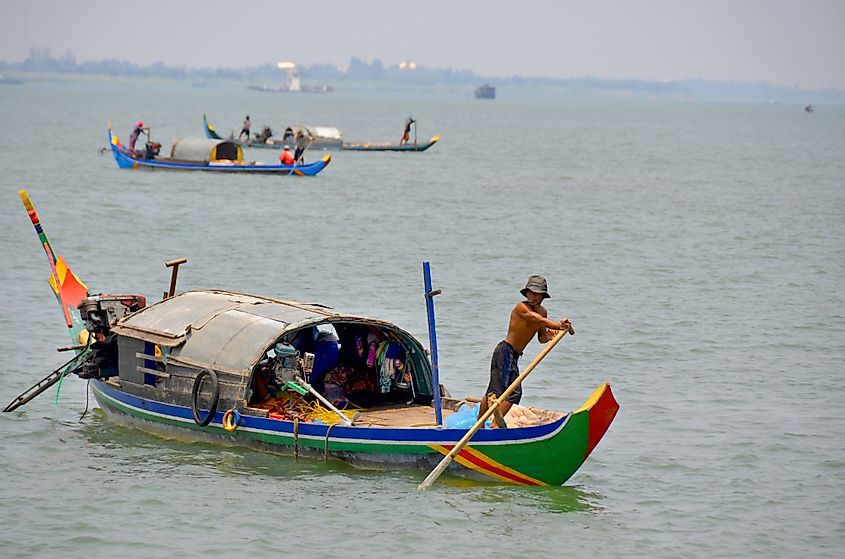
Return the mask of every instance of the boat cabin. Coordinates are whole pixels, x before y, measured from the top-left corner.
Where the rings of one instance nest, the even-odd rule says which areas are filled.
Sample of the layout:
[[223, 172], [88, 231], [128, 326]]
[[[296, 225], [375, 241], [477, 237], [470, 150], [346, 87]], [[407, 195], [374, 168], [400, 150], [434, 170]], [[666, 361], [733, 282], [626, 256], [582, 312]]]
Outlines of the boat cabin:
[[[252, 415], [294, 420], [297, 411], [292, 409], [288, 383], [308, 384], [336, 407], [372, 407], [411, 403], [429, 405], [433, 399], [431, 367], [423, 346], [407, 332], [386, 321], [339, 313], [327, 307], [222, 291], [186, 291], [121, 318], [110, 330], [116, 335], [117, 353], [116, 380], [123, 391], [169, 403], [190, 406], [197, 396], [191, 394], [199, 371], [214, 371], [219, 397], [218, 409], [238, 408]], [[205, 386], [200, 397], [211, 400]]]
[[177, 140], [171, 148], [170, 159], [178, 161], [206, 164], [243, 164], [244, 160], [242, 147], [236, 143], [229, 140], [187, 137]]

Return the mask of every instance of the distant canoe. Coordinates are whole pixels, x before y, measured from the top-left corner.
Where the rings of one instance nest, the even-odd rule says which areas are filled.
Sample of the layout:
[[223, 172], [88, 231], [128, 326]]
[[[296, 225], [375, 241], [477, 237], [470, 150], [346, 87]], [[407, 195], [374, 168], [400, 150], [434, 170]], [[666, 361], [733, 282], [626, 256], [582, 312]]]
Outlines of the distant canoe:
[[339, 149], [351, 151], [410, 151], [421, 152], [426, 150], [439, 141], [440, 135], [435, 135], [429, 141], [421, 143], [410, 143], [406, 144], [390, 143], [344, 143]]
[[226, 140], [195, 138], [183, 138], [173, 144], [170, 157], [160, 157], [148, 158], [138, 153], [132, 153], [122, 144], [112, 130], [110, 124], [108, 130], [108, 141], [118, 167], [124, 169], [151, 169], [237, 173], [249, 173], [306, 176], [314, 176], [324, 169], [331, 160], [331, 155], [327, 155], [317, 162], [299, 165], [270, 165], [244, 161], [242, 146]]
[[[373, 151], [422, 152], [428, 149], [440, 140], [440, 135], [435, 135], [428, 142], [403, 144], [395, 143], [344, 142], [341, 131], [335, 127], [294, 125], [290, 127], [294, 133], [301, 132], [309, 139], [309, 149], [320, 150]], [[247, 147], [263, 149], [282, 149], [284, 145], [290, 145], [293, 149], [294, 141], [271, 136], [265, 141], [258, 141], [254, 139], [243, 141], [234, 138], [234, 133], [227, 140], [243, 147]], [[219, 140], [224, 139], [216, 130], [204, 113], [203, 118], [204, 131], [207, 138]]]

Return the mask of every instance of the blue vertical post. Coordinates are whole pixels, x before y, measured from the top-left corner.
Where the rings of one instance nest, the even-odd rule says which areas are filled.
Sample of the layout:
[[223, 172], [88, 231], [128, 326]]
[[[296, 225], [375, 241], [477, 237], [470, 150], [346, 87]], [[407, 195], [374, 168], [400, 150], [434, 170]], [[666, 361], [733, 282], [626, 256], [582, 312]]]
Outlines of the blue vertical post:
[[439, 374], [434, 305], [433, 297], [441, 293], [441, 290], [432, 290], [430, 270], [430, 265], [428, 261], [423, 261], [423, 270], [425, 294], [430, 343], [431, 359], [433, 371], [433, 380], [434, 404], [437, 426], [442, 425], [442, 413]]

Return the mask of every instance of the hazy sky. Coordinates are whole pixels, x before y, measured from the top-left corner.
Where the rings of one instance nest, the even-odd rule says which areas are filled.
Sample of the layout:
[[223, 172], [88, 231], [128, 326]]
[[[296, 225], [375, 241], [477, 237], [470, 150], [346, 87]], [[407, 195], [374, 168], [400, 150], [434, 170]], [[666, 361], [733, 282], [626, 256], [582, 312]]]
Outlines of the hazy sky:
[[50, 47], [55, 55], [71, 51], [78, 61], [120, 59], [144, 65], [159, 61], [168, 65], [246, 67], [287, 59], [304, 64], [331, 63], [344, 68], [352, 56], [393, 65], [407, 58], [425, 66], [469, 69], [486, 76], [525, 76], [666, 79], [696, 78], [769, 83], [813, 89], [845, 86], [845, 0], [687, 0], [480, 1], [442, 0], [393, 1], [161, 0], [0, 0], [0, 60], [22, 62], [31, 47]]

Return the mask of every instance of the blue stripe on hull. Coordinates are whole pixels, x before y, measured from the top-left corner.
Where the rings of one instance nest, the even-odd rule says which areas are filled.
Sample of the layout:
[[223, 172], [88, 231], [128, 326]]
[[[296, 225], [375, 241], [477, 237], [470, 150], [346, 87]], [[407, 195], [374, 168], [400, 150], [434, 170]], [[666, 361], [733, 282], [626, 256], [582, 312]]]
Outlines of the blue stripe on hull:
[[[463, 429], [360, 427], [345, 427], [337, 425], [331, 428], [330, 441], [341, 443], [391, 444], [406, 445], [445, 445], [456, 444], [467, 431]], [[186, 428], [193, 429], [199, 428], [193, 420], [192, 410], [188, 407], [164, 403], [146, 399], [123, 392], [99, 380], [92, 380], [95, 397], [103, 407], [113, 407], [112, 402], [131, 408], [137, 412], [186, 424]], [[506, 429], [480, 429], [473, 439], [473, 446], [528, 443], [552, 437], [564, 426], [569, 414], [552, 423], [538, 426]], [[243, 415], [240, 429], [256, 433], [272, 435], [293, 435], [294, 422]], [[298, 434], [300, 438], [325, 440], [329, 426], [321, 424], [299, 423]], [[222, 412], [217, 412], [209, 427], [222, 430]]]

